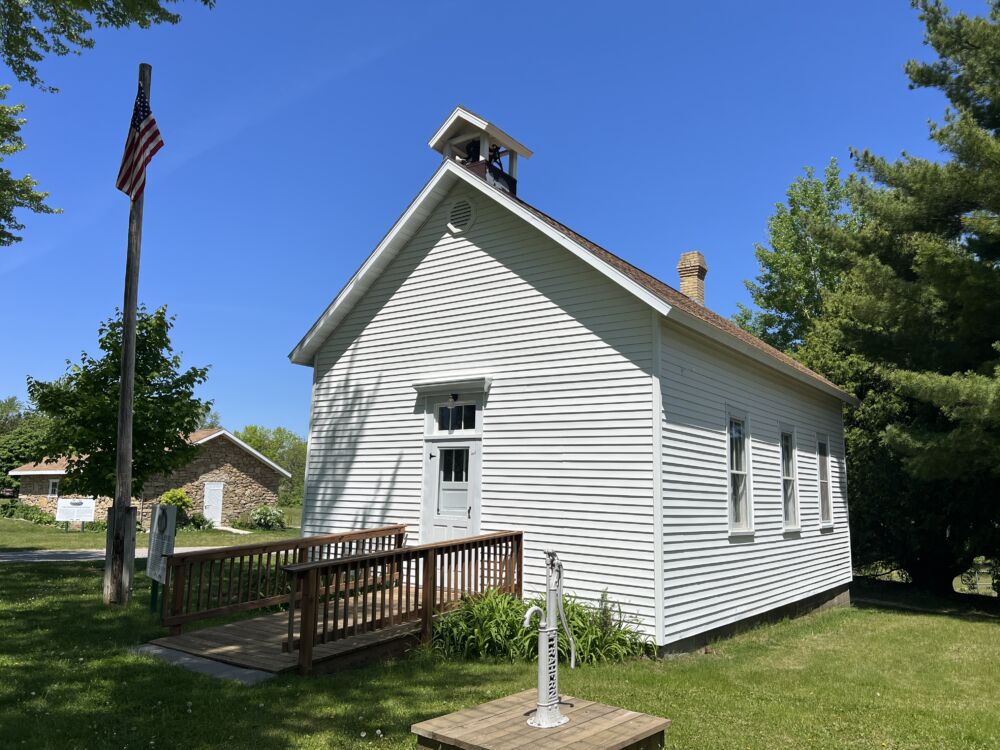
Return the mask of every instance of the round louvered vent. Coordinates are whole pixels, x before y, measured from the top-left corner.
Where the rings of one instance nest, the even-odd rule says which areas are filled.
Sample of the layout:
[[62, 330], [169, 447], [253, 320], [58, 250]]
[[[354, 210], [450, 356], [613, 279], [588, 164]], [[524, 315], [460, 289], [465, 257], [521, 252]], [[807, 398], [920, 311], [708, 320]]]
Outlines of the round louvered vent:
[[461, 199], [453, 203], [450, 209], [448, 227], [451, 232], [456, 233], [463, 231], [472, 225], [475, 218], [475, 212], [472, 204], [469, 200]]

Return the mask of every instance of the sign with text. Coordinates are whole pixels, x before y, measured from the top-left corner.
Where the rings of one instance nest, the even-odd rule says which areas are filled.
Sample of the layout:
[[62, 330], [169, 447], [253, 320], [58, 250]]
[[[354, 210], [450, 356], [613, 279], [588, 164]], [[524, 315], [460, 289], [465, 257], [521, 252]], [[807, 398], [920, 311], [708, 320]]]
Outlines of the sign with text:
[[56, 518], [56, 522], [93, 522], [95, 514], [95, 502], [94, 498], [59, 498], [57, 503]]
[[150, 537], [146, 573], [149, 578], [162, 584], [166, 584], [166, 556], [173, 554], [175, 541], [177, 508], [171, 505], [157, 504], [153, 506], [150, 531]]

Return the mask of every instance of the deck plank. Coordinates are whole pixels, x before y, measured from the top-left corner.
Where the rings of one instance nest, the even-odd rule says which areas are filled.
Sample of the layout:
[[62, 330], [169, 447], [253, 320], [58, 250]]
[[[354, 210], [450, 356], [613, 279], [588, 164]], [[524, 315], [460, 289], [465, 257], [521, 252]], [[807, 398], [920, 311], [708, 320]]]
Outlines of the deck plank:
[[[298, 651], [287, 652], [282, 649], [288, 634], [288, 612], [276, 612], [245, 620], [191, 630], [180, 635], [157, 638], [149, 642], [155, 645], [241, 667], [275, 673], [292, 671], [298, 668]], [[359, 633], [350, 637], [315, 643], [313, 650], [313, 663], [317, 664], [385, 644], [390, 641], [419, 633], [421, 626], [420, 619], [410, 619], [379, 629]], [[337, 627], [343, 624], [342, 612], [338, 612]], [[317, 612], [317, 621], [322, 622], [322, 607]], [[370, 606], [372, 593], [364, 599]], [[397, 614], [402, 614], [398, 605], [394, 608]]]

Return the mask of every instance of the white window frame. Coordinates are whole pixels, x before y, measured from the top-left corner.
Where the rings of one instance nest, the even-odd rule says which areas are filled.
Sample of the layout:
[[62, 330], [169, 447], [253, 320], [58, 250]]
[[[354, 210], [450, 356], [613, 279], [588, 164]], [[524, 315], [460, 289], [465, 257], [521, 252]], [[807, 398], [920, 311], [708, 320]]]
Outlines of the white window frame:
[[[425, 424], [425, 433], [426, 437], [465, 439], [472, 437], [481, 437], [482, 431], [483, 398], [479, 397], [451, 399], [450, 396], [439, 395], [427, 397], [426, 410], [428, 418]], [[471, 405], [475, 406], [475, 429], [441, 430], [438, 425], [438, 413], [440, 408], [445, 407]]]
[[53, 498], [58, 498], [59, 496], [58, 489], [61, 479], [48, 479], [48, 497]]
[[[817, 433], [816, 440], [817, 482], [820, 527], [826, 529], [833, 528], [835, 524], [834, 519], [832, 487], [832, 449], [829, 434], [825, 433]], [[825, 460], [826, 476], [825, 486], [829, 509], [829, 518], [824, 518], [824, 495], [823, 464]], [[819, 445], [823, 443], [826, 447], [826, 457], [822, 456]]]
[[[779, 434], [778, 448], [779, 452], [779, 469], [781, 488], [782, 523], [784, 532], [797, 532], [801, 530], [801, 512], [799, 486], [798, 457], [797, 431], [794, 425], [778, 422]], [[794, 517], [791, 524], [785, 516], [785, 505], [784, 500], [785, 482], [788, 478], [792, 479]], [[791, 476], [786, 478], [784, 471], [784, 464], [782, 439], [786, 435], [790, 435], [792, 448], [791, 465]]]
[[[746, 411], [727, 406], [724, 430], [726, 464], [725, 469], [726, 503], [729, 536], [735, 538], [753, 537], [754, 532], [754, 521], [752, 436], [749, 417]], [[733, 526], [732, 470], [730, 427], [733, 420], [742, 422], [744, 430], [744, 436], [746, 504], [746, 524], [742, 526]]]

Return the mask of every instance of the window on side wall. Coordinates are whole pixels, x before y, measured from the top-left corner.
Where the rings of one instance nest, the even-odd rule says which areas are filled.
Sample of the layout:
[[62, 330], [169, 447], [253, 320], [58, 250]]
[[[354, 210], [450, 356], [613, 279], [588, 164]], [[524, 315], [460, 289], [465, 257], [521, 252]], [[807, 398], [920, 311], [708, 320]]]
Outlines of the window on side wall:
[[728, 422], [729, 498], [729, 508], [730, 530], [734, 532], [750, 532], [752, 528], [751, 509], [751, 485], [749, 443], [747, 431], [747, 422], [745, 418], [730, 415]]
[[50, 479], [48, 485], [48, 496], [53, 497], [58, 497], [58, 489], [60, 480], [56, 479]]
[[830, 458], [829, 443], [827, 437], [819, 437], [817, 444], [818, 475], [820, 498], [820, 516], [822, 525], [828, 526], [833, 524], [833, 518], [830, 479]]
[[783, 521], [785, 530], [795, 530], [799, 528], [798, 498], [797, 485], [795, 436], [792, 430], [783, 430], [780, 435], [782, 486]]

